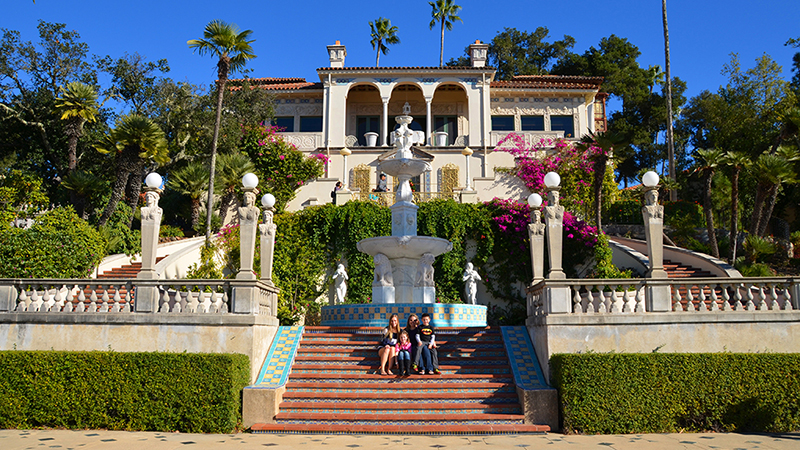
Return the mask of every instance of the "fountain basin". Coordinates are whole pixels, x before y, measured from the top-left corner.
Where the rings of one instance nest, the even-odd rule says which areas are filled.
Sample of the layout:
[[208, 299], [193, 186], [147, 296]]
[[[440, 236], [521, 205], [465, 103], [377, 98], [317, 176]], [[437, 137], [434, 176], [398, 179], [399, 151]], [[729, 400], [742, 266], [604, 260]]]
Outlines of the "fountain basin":
[[388, 323], [389, 317], [393, 314], [398, 314], [401, 326], [405, 326], [409, 315], [413, 313], [419, 316], [424, 313], [430, 313], [434, 327], [485, 327], [487, 307], [483, 305], [455, 304], [409, 304], [398, 303], [394, 304], [347, 304], [323, 306], [321, 312], [321, 326], [353, 327], [385, 327]]
[[417, 159], [401, 158], [399, 159], [388, 159], [380, 163], [380, 170], [386, 173], [399, 178], [403, 177], [412, 178], [421, 174], [427, 170], [432, 169], [429, 162]]
[[384, 236], [365, 239], [357, 243], [357, 249], [361, 252], [369, 254], [371, 256], [381, 253], [385, 255], [391, 260], [404, 258], [418, 260], [426, 253], [430, 253], [437, 256], [452, 250], [452, 243], [445, 239], [426, 236]]

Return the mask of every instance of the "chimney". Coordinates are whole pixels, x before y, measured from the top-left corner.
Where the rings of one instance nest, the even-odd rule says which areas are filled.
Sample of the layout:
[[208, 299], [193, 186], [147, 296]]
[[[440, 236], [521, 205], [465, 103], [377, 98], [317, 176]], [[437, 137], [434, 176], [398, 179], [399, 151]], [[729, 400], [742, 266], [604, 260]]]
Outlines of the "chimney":
[[475, 43], [469, 46], [469, 54], [472, 67], [476, 67], [477, 68], [486, 66], [487, 55], [488, 51], [488, 44], [484, 44], [479, 41], [481, 40], [476, 40]]
[[339, 40], [337, 40], [334, 45], [328, 45], [327, 48], [329, 56], [330, 62], [330, 67], [335, 68], [340, 68], [344, 67], [344, 63], [346, 54], [346, 50], [345, 46], [341, 44]]

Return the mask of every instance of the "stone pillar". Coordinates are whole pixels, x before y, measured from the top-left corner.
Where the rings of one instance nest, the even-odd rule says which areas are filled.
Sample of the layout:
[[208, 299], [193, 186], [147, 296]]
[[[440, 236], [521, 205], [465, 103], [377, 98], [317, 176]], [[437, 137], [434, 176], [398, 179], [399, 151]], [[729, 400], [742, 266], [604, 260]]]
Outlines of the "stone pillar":
[[[146, 206], [141, 208], [141, 226], [142, 268], [137, 275], [137, 279], [159, 279], [155, 268], [156, 253], [160, 231], [160, 224], [163, 211], [158, 205], [161, 190], [157, 188], [145, 187]], [[148, 312], [153, 313], [158, 311], [160, 294], [158, 288], [154, 286], [141, 286], [136, 289], [134, 308], [136, 312]]]
[[466, 159], [466, 186], [464, 190], [468, 191], [472, 191], [474, 190], [471, 185], [470, 160], [470, 156], [474, 153], [469, 147], [465, 147], [462, 151], [462, 155], [464, 155]]
[[245, 192], [243, 206], [238, 209], [238, 213], [240, 228], [240, 268], [235, 279], [257, 279], [253, 271], [256, 231], [259, 214], [259, 209], [255, 205], [256, 195], [255, 188], [242, 188]]
[[340, 68], [344, 67], [345, 58], [347, 53], [344, 45], [341, 45], [340, 41], [336, 40], [335, 45], [328, 45], [327, 48], [329, 55], [330, 67], [335, 68]]
[[342, 190], [347, 191], [350, 189], [348, 187], [349, 181], [347, 161], [347, 157], [353, 152], [344, 146], [340, 151], [340, 154], [343, 158], [343, 162], [342, 183], [343, 185]]
[[433, 97], [425, 97], [426, 105], [426, 145], [433, 146], [432, 135], [432, 103]]
[[469, 45], [469, 54], [470, 58], [471, 66], [476, 68], [485, 67], [487, 59], [489, 45], [481, 43], [478, 39], [474, 44]]
[[276, 226], [273, 221], [273, 215], [274, 213], [272, 208], [267, 208], [263, 214], [263, 224], [259, 225], [260, 237], [261, 276], [261, 280], [270, 286], [274, 286], [272, 279], [272, 271], [274, 251], [274, 247], [276, 232]]
[[536, 207], [531, 207], [531, 222], [528, 226], [532, 267], [533, 284], [537, 283], [545, 278], [544, 273], [544, 250], [545, 230], [546, 226], [541, 219], [541, 206]]
[[18, 290], [13, 286], [7, 285], [5, 286], [0, 286], [0, 312], [10, 312], [16, 310], [16, 302], [18, 298]]
[[545, 213], [546, 234], [550, 266], [550, 271], [547, 278], [552, 279], [565, 279], [566, 277], [562, 269], [563, 231], [563, 221], [564, 207], [559, 204], [559, 186], [548, 188], [548, 197], [549, 205], [544, 207]]
[[382, 104], [383, 107], [382, 112], [382, 123], [380, 141], [380, 146], [387, 146], [388, 128], [388, 106], [390, 98], [386, 97], [382, 97]]
[[[646, 188], [645, 197], [645, 205], [642, 210], [644, 220], [649, 262], [649, 269], [645, 277], [649, 278], [666, 279], [667, 275], [663, 268], [663, 223], [664, 207], [658, 204], [658, 185]], [[671, 311], [671, 290], [669, 285], [647, 286], [645, 293], [646, 297], [645, 302], [646, 312], [664, 312]]]

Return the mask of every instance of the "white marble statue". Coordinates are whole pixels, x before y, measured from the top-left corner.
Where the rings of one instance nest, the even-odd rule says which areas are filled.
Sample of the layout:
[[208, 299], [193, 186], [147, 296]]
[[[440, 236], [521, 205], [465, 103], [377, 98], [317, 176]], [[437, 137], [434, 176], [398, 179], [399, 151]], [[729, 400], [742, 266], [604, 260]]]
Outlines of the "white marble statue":
[[383, 253], [379, 253], [374, 256], [373, 260], [375, 265], [375, 269], [373, 286], [393, 286], [392, 266], [388, 258]]
[[244, 201], [243, 206], [239, 207], [238, 210], [240, 223], [247, 222], [257, 222], [259, 215], [259, 209], [253, 205], [255, 205], [256, 196], [255, 192], [250, 191], [244, 193]]
[[159, 194], [154, 191], [147, 191], [145, 194], [145, 200], [146, 206], [141, 208], [141, 220], [154, 220], [158, 219], [159, 223], [164, 210], [158, 206]]
[[647, 191], [645, 195], [646, 205], [642, 208], [644, 212], [648, 219], [663, 219], [664, 207], [658, 204], [658, 189], [652, 189]]
[[415, 287], [435, 287], [434, 276], [434, 270], [432, 265], [435, 260], [435, 256], [430, 253], [425, 253], [420, 259], [418, 263], [416, 276], [415, 279]]
[[336, 303], [340, 304], [345, 302], [345, 299], [347, 291], [347, 281], [349, 278], [347, 273], [343, 264], [338, 264], [337, 271], [332, 277], [335, 281], [335, 287]]
[[466, 266], [465, 271], [463, 275], [463, 280], [465, 283], [465, 288], [467, 300], [469, 303], [474, 305], [476, 304], [477, 288], [477, 282], [482, 280], [480, 276], [477, 271], [473, 267], [473, 265], [470, 261]]

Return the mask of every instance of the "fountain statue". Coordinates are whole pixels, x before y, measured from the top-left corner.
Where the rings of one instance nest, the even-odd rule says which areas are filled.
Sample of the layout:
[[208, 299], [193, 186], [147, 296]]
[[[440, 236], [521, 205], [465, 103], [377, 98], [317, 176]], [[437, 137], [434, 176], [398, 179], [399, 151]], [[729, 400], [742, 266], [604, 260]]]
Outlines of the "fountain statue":
[[396, 190], [396, 199], [392, 207], [392, 236], [386, 236], [364, 239], [357, 244], [358, 250], [373, 256], [375, 263], [375, 280], [372, 286], [372, 303], [434, 303], [436, 299], [432, 265], [436, 256], [452, 250], [452, 243], [445, 239], [425, 236], [417, 236], [417, 212], [418, 206], [414, 204], [410, 180], [426, 171], [432, 170], [429, 163], [413, 157], [411, 146], [419, 141], [419, 135], [408, 127], [414, 119], [409, 115], [410, 107], [407, 102], [403, 109], [404, 114], [395, 118], [399, 126], [393, 133], [393, 140], [396, 151], [395, 156], [382, 162], [378, 169], [399, 179], [399, 186]]

